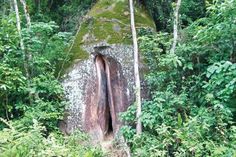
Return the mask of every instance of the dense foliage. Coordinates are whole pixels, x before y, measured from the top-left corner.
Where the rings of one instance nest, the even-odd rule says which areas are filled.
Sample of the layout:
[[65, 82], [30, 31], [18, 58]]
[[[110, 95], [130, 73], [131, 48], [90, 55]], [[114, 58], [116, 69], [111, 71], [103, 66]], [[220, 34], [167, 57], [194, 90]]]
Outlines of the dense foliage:
[[[170, 32], [172, 31], [173, 23], [173, 6], [175, 5], [174, 0], [138, 0], [143, 4], [144, 4], [153, 18], [156, 24], [157, 31], [165, 31]], [[209, 1], [205, 0], [182, 0], [181, 14], [182, 24], [186, 26], [187, 25], [193, 21], [202, 17], [206, 14], [206, 3], [210, 3]]]
[[[15, 25], [14, 18], [12, 17], [2, 17], [0, 28], [2, 33], [1, 36], [2, 45], [1, 54], [2, 54], [0, 67], [1, 71], [0, 75], [1, 81], [0, 87], [1, 93], [1, 112], [1, 117], [8, 119], [17, 119], [23, 116], [24, 117], [38, 118], [46, 123], [56, 123], [58, 118], [62, 116], [62, 110], [64, 109], [63, 92], [59, 82], [55, 79], [55, 68], [60, 61], [64, 60], [66, 55], [63, 51], [67, 45], [69, 37], [69, 33], [56, 32], [57, 26], [53, 23], [32, 23], [30, 30], [26, 29], [23, 29], [23, 35], [26, 51], [32, 54], [32, 59], [27, 62], [27, 65], [29, 69], [30, 78], [27, 78], [24, 66], [25, 62], [22, 51], [19, 46], [19, 39]], [[51, 124], [46, 124], [51, 128]]]
[[57, 156], [64, 157], [71, 157], [82, 156], [87, 157], [100, 156], [104, 156], [101, 150], [97, 148], [93, 148], [90, 141], [88, 136], [80, 132], [76, 132], [69, 136], [64, 136], [57, 132], [52, 132], [48, 135], [44, 134], [48, 131], [40, 124], [34, 118], [32, 125], [28, 127], [23, 126], [21, 123], [17, 124], [12, 124], [1, 119], [0, 120], [5, 123], [9, 127], [3, 129], [0, 134], [1, 141], [0, 142], [0, 152], [1, 152], [0, 156], [7, 157], [23, 157], [21, 156], [28, 157], [36, 156], [43, 157], [52, 157]]
[[236, 127], [235, 123], [236, 95], [236, 84], [235, 80], [236, 76], [235, 50], [236, 46], [236, 22], [236, 0], [226, 1], [217, 1], [207, 7], [207, 17], [200, 18], [193, 22], [187, 27], [181, 30], [179, 43], [175, 54], [169, 53], [172, 41], [171, 34], [164, 32], [160, 32], [156, 33], [149, 30], [140, 30], [140, 49], [145, 57], [145, 61], [149, 67], [149, 71], [146, 75], [146, 79], [149, 85], [151, 94], [151, 99], [143, 102], [142, 109], [142, 120], [144, 132], [141, 136], [136, 136], [133, 127], [136, 121], [135, 116], [135, 106], [131, 106], [128, 111], [121, 116], [128, 123], [123, 129], [124, 134], [131, 147], [134, 156], [168, 156], [172, 157], [191, 156], [197, 156], [232, 157], [236, 155]]
[[54, 21], [60, 26], [60, 30], [64, 31], [68, 31], [75, 32], [77, 29], [78, 25], [81, 21], [81, 19], [86, 12], [91, 6], [93, 4], [94, 0], [67, 0], [69, 1], [63, 0], [27, 0], [28, 7], [31, 15], [35, 15], [31, 18], [36, 21], [45, 22]]

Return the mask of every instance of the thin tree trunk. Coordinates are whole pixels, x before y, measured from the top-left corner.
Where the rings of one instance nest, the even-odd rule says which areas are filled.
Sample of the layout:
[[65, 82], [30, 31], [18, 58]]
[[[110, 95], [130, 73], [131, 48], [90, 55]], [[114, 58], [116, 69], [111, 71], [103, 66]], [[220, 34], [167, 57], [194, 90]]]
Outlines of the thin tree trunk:
[[14, 9], [14, 5], [12, 0], [9, 1], [10, 7], [10, 11], [12, 11], [13, 13]]
[[175, 7], [174, 14], [174, 22], [173, 33], [174, 37], [173, 40], [173, 44], [170, 52], [173, 53], [175, 53], [175, 51], [178, 39], [178, 32], [179, 18], [179, 9], [181, 4], [181, 0], [177, 0], [176, 9]]
[[10, 118], [9, 120], [8, 108], [7, 106], [8, 104], [8, 95], [6, 93], [5, 104], [5, 110], [6, 118], [9, 122]]
[[24, 52], [25, 50], [24, 43], [22, 37], [21, 26], [20, 22], [21, 24], [19, 13], [17, 2], [16, 0], [13, 0], [14, 10], [15, 8], [16, 20], [17, 30], [19, 35], [20, 41], [20, 46], [22, 51]]
[[54, 0], [50, 0], [48, 3], [48, 9], [51, 9], [54, 2]]
[[27, 23], [27, 24], [28, 29], [31, 25], [31, 22], [30, 15], [29, 15], [27, 6], [25, 0], [20, 0], [21, 4], [22, 2], [24, 12], [25, 14], [26, 19]]
[[41, 7], [40, 9], [41, 6], [40, 5], [40, 2], [41, 4], [40, 0], [35, 0], [35, 5], [38, 13], [39, 12], [40, 12]]
[[[27, 79], [28, 79], [28, 87], [30, 87], [30, 83], [29, 81], [30, 77], [28, 68], [28, 64], [27, 62], [25, 49], [24, 42], [22, 36], [21, 27], [21, 23], [19, 13], [17, 2], [16, 0], [13, 0], [14, 10], [15, 8], [16, 20], [17, 30], [19, 35], [20, 43], [21, 51], [22, 49], [23, 61], [24, 63], [23, 64]], [[30, 104], [32, 104], [32, 95], [33, 94], [29, 93]]]
[[133, 0], [129, 0], [130, 8], [131, 26], [133, 42], [134, 56], [134, 66], [135, 84], [136, 88], [135, 89], [136, 99], [137, 111], [136, 115], [137, 119], [137, 127], [136, 125], [137, 134], [141, 134], [142, 132], [141, 115], [141, 89], [139, 73], [139, 59], [138, 50], [137, 35], [135, 26], [134, 11]]
[[13, 4], [15, 9], [16, 19], [17, 30], [19, 35], [20, 41], [20, 46], [22, 51], [24, 63], [24, 67], [26, 74], [27, 78], [29, 78], [29, 74], [28, 67], [26, 61], [25, 49], [24, 42], [22, 36], [21, 27], [21, 23], [19, 13], [17, 2], [16, 0], [13, 0]]
[[0, 7], [1, 10], [2, 8], [2, 15], [5, 16], [6, 14], [7, 7], [6, 2], [7, 1], [3, 0], [4, 1], [0, 3], [2, 3], [2, 7]]
[[[23, 9], [24, 11], [27, 24], [27, 26], [28, 32], [31, 26], [31, 22], [30, 15], [29, 16], [27, 5], [25, 0], [20, 0], [21, 4], [23, 5]], [[26, 46], [26, 51], [25, 52], [27, 57], [26, 60], [28, 62], [32, 60], [32, 54], [31, 53], [27, 51], [27, 47]], [[29, 69], [28, 69], [29, 71], [31, 70]], [[30, 74], [29, 75], [30, 77]]]

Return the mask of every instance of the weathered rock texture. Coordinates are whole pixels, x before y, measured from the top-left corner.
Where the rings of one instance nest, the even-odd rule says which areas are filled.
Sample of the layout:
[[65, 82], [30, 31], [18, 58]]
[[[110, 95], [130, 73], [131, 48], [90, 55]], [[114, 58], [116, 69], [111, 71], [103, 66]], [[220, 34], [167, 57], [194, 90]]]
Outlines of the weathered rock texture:
[[[119, 118], [119, 113], [125, 111], [134, 99], [133, 51], [131, 43], [131, 39], [129, 19], [128, 1], [124, 0], [99, 0], [87, 15], [76, 36], [75, 41], [70, 52], [73, 56], [73, 62], [69, 67], [64, 77], [62, 84], [64, 88], [70, 104], [67, 108], [67, 113], [64, 120], [61, 124], [61, 128], [67, 133], [70, 133], [77, 129], [80, 129], [90, 133], [93, 139], [102, 140], [109, 134], [116, 134], [122, 124]], [[154, 27], [153, 23], [147, 15], [142, 9], [138, 8], [136, 11], [137, 27]]]

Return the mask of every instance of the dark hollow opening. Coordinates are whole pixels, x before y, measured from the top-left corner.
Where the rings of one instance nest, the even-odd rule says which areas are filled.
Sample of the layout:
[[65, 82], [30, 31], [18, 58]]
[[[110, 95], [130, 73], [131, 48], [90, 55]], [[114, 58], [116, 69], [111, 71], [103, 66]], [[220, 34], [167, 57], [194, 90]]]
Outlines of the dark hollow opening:
[[109, 113], [108, 126], [108, 131], [106, 135], [114, 134], [113, 133], [112, 120], [110, 112], [110, 108], [109, 107], [109, 111], [108, 115]]
[[[107, 78], [109, 77], [108, 70], [109, 72], [109, 66], [103, 56], [99, 54], [99, 55], [96, 56], [95, 60], [97, 67], [98, 75], [99, 75], [101, 80], [100, 81], [98, 80], [99, 85], [97, 85], [101, 88], [98, 90], [98, 94], [100, 97], [98, 98], [98, 114], [99, 112], [98, 118], [98, 122], [99, 122], [105, 136], [105, 138], [109, 136], [113, 136], [113, 126], [112, 115], [110, 107], [110, 102], [112, 99], [110, 98], [109, 89], [112, 89], [108, 87], [112, 84], [107, 82], [111, 79]], [[105, 105], [103, 106], [99, 106], [100, 105]]]

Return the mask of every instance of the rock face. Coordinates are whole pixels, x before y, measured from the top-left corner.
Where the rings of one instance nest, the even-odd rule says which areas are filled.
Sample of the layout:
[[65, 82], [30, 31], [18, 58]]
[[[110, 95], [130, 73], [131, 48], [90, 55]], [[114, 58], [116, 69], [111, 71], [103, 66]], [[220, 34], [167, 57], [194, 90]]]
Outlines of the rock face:
[[[71, 133], [77, 129], [83, 130], [89, 133], [94, 140], [104, 140], [109, 135], [116, 135], [122, 123], [119, 119], [119, 113], [124, 112], [133, 101], [134, 99], [134, 85], [133, 62], [133, 49], [131, 44], [128, 3], [126, 0], [100, 0], [93, 7], [86, 17], [78, 32], [74, 43], [70, 52], [74, 60], [67, 70], [67, 71], [63, 78], [62, 84], [65, 90], [67, 99], [69, 100], [69, 104], [64, 121], [60, 124], [61, 129], [67, 133]], [[143, 10], [139, 8], [136, 11], [137, 27], [149, 27], [153, 28], [154, 24]]]

